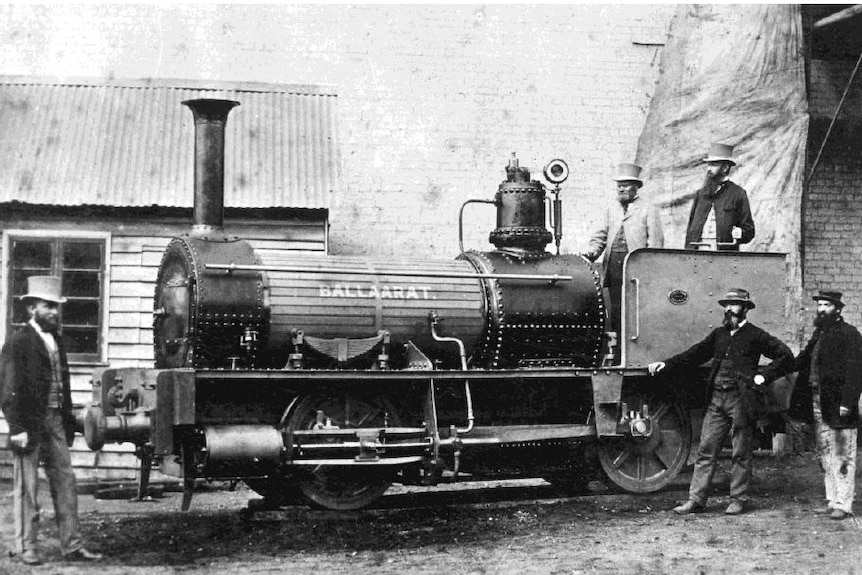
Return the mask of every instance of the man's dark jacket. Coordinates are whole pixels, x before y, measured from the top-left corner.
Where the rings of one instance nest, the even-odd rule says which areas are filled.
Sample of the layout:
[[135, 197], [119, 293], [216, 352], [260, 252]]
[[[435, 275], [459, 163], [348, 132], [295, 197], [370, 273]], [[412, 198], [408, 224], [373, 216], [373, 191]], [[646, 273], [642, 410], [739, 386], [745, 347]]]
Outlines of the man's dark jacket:
[[[666, 369], [693, 368], [713, 359], [708, 381], [708, 387], [706, 401], [708, 405], [721, 358], [727, 353], [732, 362], [738, 388], [742, 396], [743, 409], [752, 424], [764, 415], [765, 406], [764, 402], [765, 384], [758, 389], [753, 384], [753, 377], [759, 373], [765, 377], [767, 383], [792, 371], [794, 366], [794, 360], [792, 352], [782, 341], [747, 321], [733, 337], [725, 327], [716, 328], [704, 339], [687, 350], [666, 360]], [[769, 365], [758, 366], [761, 355], [773, 360]]]
[[[796, 368], [799, 372], [791, 399], [790, 408], [790, 418], [813, 423], [812, 393], [810, 382], [810, 372], [813, 349], [816, 342], [821, 341], [818, 357], [818, 365], [820, 377], [820, 387], [821, 409], [824, 421], [831, 427], [836, 429], [853, 428], [861, 424], [857, 408], [862, 387], [862, 336], [856, 328], [848, 324], [839, 316], [835, 324], [824, 328], [817, 328], [804, 349], [796, 359]], [[839, 408], [842, 404], [851, 410], [850, 416], [840, 417]]]
[[[26, 431], [30, 445], [26, 451], [30, 451], [41, 438], [48, 407], [48, 398], [52, 377], [51, 364], [48, 351], [43, 339], [31, 325], [27, 324], [15, 332], [6, 343], [0, 353], [0, 384], [2, 384], [2, 409], [7, 421], [10, 436]], [[74, 420], [71, 405], [70, 376], [66, 354], [60, 337], [56, 335], [55, 340], [57, 344], [61, 363], [64, 400], [62, 410], [68, 443], [74, 438]]]
[[[733, 243], [732, 230], [734, 226], [742, 228], [742, 236], [738, 241], [738, 245], [728, 246], [718, 246], [721, 251], [739, 251], [739, 244], [749, 243], [755, 237], [755, 225], [751, 212], [748, 197], [745, 190], [730, 180], [725, 180], [717, 193], [712, 199], [715, 212], [717, 241], [723, 243]], [[709, 214], [710, 197], [705, 186], [696, 193], [692, 206], [686, 233], [685, 249], [694, 249], [698, 248], [692, 243], [700, 241], [703, 225]]]

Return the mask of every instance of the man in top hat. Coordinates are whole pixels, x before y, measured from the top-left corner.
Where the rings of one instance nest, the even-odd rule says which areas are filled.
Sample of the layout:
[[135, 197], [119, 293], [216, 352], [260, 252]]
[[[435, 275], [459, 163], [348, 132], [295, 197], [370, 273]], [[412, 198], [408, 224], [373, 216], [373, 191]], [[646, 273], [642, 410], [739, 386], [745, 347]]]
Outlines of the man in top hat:
[[635, 164], [623, 163], [618, 165], [614, 177], [616, 184], [616, 200], [603, 215], [600, 225], [591, 237], [588, 250], [582, 255], [592, 262], [601, 257], [601, 265], [603, 286], [609, 291], [609, 310], [611, 321], [611, 331], [619, 333], [621, 325], [622, 268], [625, 257], [631, 251], [646, 247], [662, 248], [664, 244], [664, 238], [658, 211], [652, 204], [637, 194], [644, 183], [640, 176], [642, 168]]
[[71, 401], [69, 369], [62, 341], [58, 334], [59, 322], [59, 306], [66, 301], [61, 295], [61, 278], [52, 276], [32, 276], [27, 279], [28, 292], [21, 296], [30, 320], [9, 338], [0, 353], [0, 377], [3, 389], [2, 406], [9, 428], [9, 446], [14, 456], [14, 476], [13, 480], [15, 537], [16, 550], [23, 562], [32, 565], [41, 563], [38, 547], [37, 469], [41, 458], [45, 463], [45, 473], [49, 481], [62, 553], [66, 560], [94, 560], [102, 557], [84, 548], [79, 531], [76, 485], [69, 449], [74, 436], [74, 420]]
[[[666, 369], [669, 373], [679, 369], [696, 367], [711, 359], [712, 364], [708, 379], [707, 408], [703, 421], [699, 446], [687, 502], [672, 509], [680, 515], [705, 510], [710, 485], [725, 438], [730, 432], [732, 444], [730, 502], [726, 510], [729, 515], [744, 513], [748, 500], [748, 490], [751, 474], [753, 438], [757, 421], [765, 415], [764, 385], [793, 370], [793, 353], [783, 342], [748, 321], [747, 313], [756, 307], [748, 291], [739, 288], [728, 291], [718, 303], [726, 309], [723, 325], [715, 329], [704, 339], [687, 350], [662, 362], [651, 363], [648, 367], [651, 376]], [[759, 365], [761, 356], [772, 359], [772, 363], [764, 366]]]
[[796, 359], [796, 367], [799, 372], [791, 399], [790, 417], [815, 424], [817, 449], [825, 476], [826, 505], [816, 511], [829, 514], [832, 519], [840, 520], [851, 515], [854, 496], [857, 441], [857, 427], [861, 424], [858, 409], [859, 398], [862, 391], [862, 336], [856, 328], [845, 322], [842, 316], [843, 307], [842, 294], [836, 291], [822, 291], [813, 297], [817, 304], [817, 312], [814, 321], [815, 331], [804, 349]]
[[750, 242], [755, 237], [755, 227], [750, 208], [747, 192], [741, 187], [728, 179], [732, 167], [737, 165], [732, 158], [733, 146], [715, 142], [710, 148], [708, 156], [702, 161], [708, 164], [703, 187], [697, 191], [692, 206], [686, 232], [685, 249], [713, 249], [729, 251], [739, 251], [739, 245]]

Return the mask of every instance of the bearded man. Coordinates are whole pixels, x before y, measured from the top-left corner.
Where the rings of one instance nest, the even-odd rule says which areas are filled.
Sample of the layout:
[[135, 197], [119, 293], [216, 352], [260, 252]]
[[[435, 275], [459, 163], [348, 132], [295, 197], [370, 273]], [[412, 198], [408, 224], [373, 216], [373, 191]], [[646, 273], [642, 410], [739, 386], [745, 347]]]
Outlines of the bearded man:
[[724, 251], [739, 251], [739, 245], [750, 242], [755, 237], [755, 227], [750, 208], [747, 192], [741, 187], [728, 179], [731, 168], [737, 164], [732, 158], [733, 146], [714, 142], [703, 162], [707, 163], [707, 171], [703, 187], [697, 191], [692, 206], [686, 232], [685, 249], [710, 249]]
[[599, 226], [591, 236], [588, 249], [582, 256], [593, 262], [601, 257], [602, 277], [602, 285], [608, 292], [608, 307], [610, 322], [610, 331], [620, 334], [622, 313], [621, 307], [624, 260], [629, 252], [643, 247], [661, 248], [665, 245], [660, 216], [656, 207], [638, 193], [644, 183], [640, 176], [642, 169], [638, 164], [622, 163], [617, 166], [613, 179], [616, 183], [616, 202], [611, 202], [603, 216]]
[[59, 335], [59, 306], [66, 301], [61, 295], [61, 278], [54, 276], [32, 276], [27, 278], [28, 291], [21, 298], [31, 319], [10, 337], [0, 353], [0, 382], [3, 390], [2, 406], [9, 428], [9, 447], [14, 455], [13, 499], [16, 551], [24, 564], [37, 565], [42, 561], [38, 548], [38, 466], [42, 458], [53, 501], [61, 552], [65, 560], [99, 560], [102, 556], [84, 548], [80, 533], [77, 506], [76, 483], [69, 450], [74, 434], [69, 368], [62, 341]]
[[843, 304], [841, 291], [822, 291], [812, 298], [817, 302], [817, 314], [814, 320], [815, 331], [804, 349], [795, 360], [799, 373], [791, 400], [790, 414], [792, 418], [814, 424], [817, 448], [824, 474], [826, 505], [814, 511], [829, 514], [832, 519], [841, 520], [851, 515], [854, 496], [857, 441], [857, 428], [860, 424], [858, 406], [862, 383], [862, 336], [857, 329], [844, 321], [842, 316]]
[[[747, 313], [756, 307], [747, 290], [737, 288], [727, 292], [719, 304], [725, 308], [725, 317], [722, 326], [713, 330], [707, 337], [687, 350], [662, 362], [651, 363], [648, 367], [651, 376], [661, 372], [696, 367], [711, 359], [712, 365], [708, 379], [707, 408], [703, 421], [699, 446], [687, 502], [672, 509], [676, 514], [687, 514], [705, 510], [710, 485], [724, 441], [730, 432], [732, 447], [730, 496], [731, 501], [725, 512], [730, 515], [738, 515], [744, 512], [748, 504], [748, 491], [751, 474], [753, 440], [756, 423], [765, 413], [764, 385], [793, 370], [794, 362], [792, 352], [783, 342], [748, 321]], [[764, 366], [759, 365], [761, 355], [773, 362]]]

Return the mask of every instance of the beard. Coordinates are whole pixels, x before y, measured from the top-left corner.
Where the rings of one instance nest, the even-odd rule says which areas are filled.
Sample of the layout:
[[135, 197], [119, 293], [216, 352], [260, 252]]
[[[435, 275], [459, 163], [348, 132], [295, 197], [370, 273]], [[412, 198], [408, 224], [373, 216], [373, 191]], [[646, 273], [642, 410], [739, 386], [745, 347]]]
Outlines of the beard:
[[830, 314], [823, 312], [818, 312], [814, 319], [813, 323], [816, 328], [827, 328], [835, 324], [840, 316], [836, 313]]
[[741, 311], [743, 312], [737, 314], [729, 310], [725, 312], [724, 317], [722, 324], [726, 330], [731, 331], [738, 328], [740, 323], [745, 319], [746, 315], [746, 311]]
[[722, 173], [717, 173], [713, 174], [707, 171], [704, 180], [703, 186], [709, 196], [714, 196], [718, 191], [723, 178]]
[[37, 313], [34, 317], [35, 322], [40, 326], [43, 331], [48, 332], [54, 334], [58, 332], [59, 324], [58, 319], [54, 316], [44, 316]]

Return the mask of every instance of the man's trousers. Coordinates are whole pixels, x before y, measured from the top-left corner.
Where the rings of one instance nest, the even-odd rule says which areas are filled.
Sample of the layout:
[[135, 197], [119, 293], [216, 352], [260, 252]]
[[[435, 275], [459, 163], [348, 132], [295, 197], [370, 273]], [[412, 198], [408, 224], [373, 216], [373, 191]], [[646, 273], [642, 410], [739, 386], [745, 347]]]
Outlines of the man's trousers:
[[38, 524], [39, 520], [37, 499], [38, 489], [38, 466], [41, 458], [44, 462], [45, 473], [48, 479], [55, 512], [55, 519], [58, 527], [61, 553], [66, 554], [82, 547], [78, 518], [76, 483], [62, 417], [58, 409], [49, 409], [45, 421], [45, 430], [41, 437], [28, 439], [39, 443], [30, 453], [14, 455], [14, 480], [13, 487], [14, 501], [15, 541], [17, 553], [21, 553], [29, 549], [38, 550]]
[[705, 505], [708, 498], [709, 487], [716, 468], [718, 458], [727, 435], [731, 434], [732, 449], [730, 495], [732, 500], [746, 501], [751, 475], [754, 428], [741, 413], [742, 395], [736, 390], [724, 391], [714, 390], [702, 424], [701, 436], [690, 487], [689, 499], [701, 505]]
[[834, 429], [824, 422], [822, 415], [819, 390], [813, 389], [813, 408], [815, 427], [817, 452], [824, 472], [825, 493], [828, 506], [834, 509], [838, 509], [851, 514], [854, 497], [857, 444], [857, 429]]

